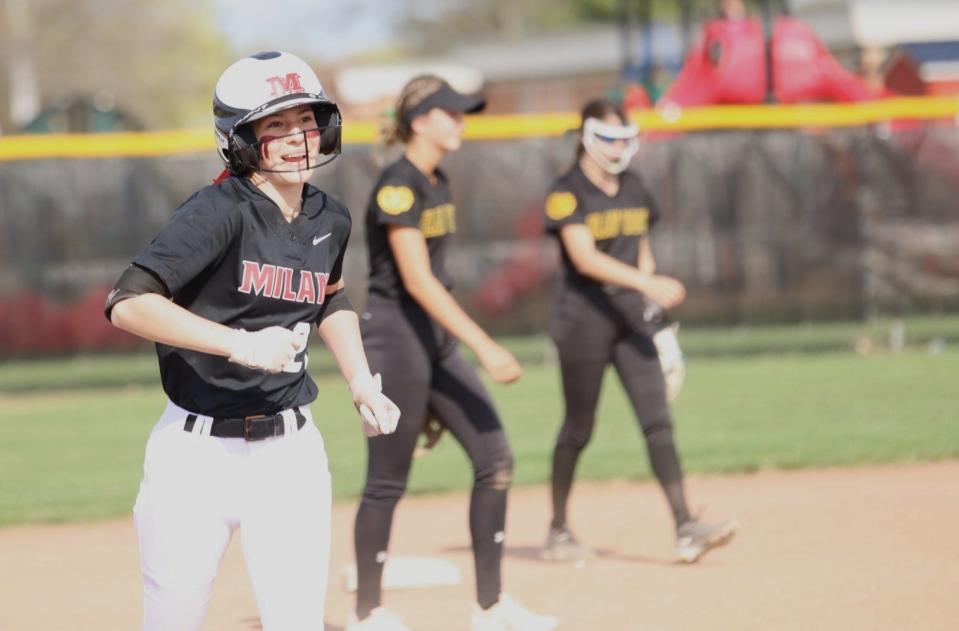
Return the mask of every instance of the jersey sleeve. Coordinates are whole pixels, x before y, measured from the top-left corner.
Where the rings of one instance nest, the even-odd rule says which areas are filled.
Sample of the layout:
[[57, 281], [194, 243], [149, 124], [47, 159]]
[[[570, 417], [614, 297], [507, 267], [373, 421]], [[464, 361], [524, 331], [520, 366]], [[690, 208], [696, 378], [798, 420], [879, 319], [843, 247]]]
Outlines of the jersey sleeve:
[[657, 224], [661, 218], [661, 214], [659, 209], [659, 205], [654, 197], [650, 196], [649, 199], [649, 204], [648, 206], [650, 214], [649, 224], [651, 228]]
[[240, 222], [238, 213], [219, 208], [201, 194], [197, 194], [178, 209], [169, 222], [157, 235], [146, 248], [134, 258], [133, 263], [155, 273], [174, 296], [195, 277], [223, 254], [229, 247], [238, 231]]
[[330, 273], [329, 282], [330, 285], [337, 283], [342, 279], [343, 265], [351, 232], [351, 221], [348, 214], [342, 225], [337, 227], [337, 234], [340, 245], [339, 251], [336, 257]]
[[544, 229], [550, 233], [558, 233], [563, 226], [573, 224], [585, 224], [584, 215], [577, 195], [562, 184], [557, 184], [547, 196], [544, 204], [545, 218]]
[[637, 177], [638, 185], [645, 200], [645, 204], [649, 212], [649, 225], [650, 229], [658, 223], [661, 217], [661, 212], [657, 201], [642, 177]]
[[399, 178], [387, 178], [379, 183], [373, 191], [369, 206], [369, 211], [373, 216], [377, 224], [388, 224], [414, 227], [418, 227], [423, 208], [421, 200], [417, 198], [415, 191], [408, 183]]

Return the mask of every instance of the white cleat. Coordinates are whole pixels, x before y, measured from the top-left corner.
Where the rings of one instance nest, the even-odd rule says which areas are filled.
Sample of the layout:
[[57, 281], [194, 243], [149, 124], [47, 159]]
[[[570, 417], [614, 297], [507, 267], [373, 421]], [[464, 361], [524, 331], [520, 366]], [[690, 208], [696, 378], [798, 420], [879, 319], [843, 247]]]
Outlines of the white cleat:
[[728, 543], [734, 537], [737, 527], [737, 523], [731, 520], [718, 524], [705, 523], [694, 520], [690, 520], [679, 527], [677, 533], [677, 560], [681, 563], [695, 563], [707, 552]]
[[578, 564], [583, 564], [592, 557], [593, 553], [589, 548], [579, 543], [568, 527], [558, 528], [550, 528], [546, 543], [540, 553], [541, 559], [560, 562], [569, 561]]
[[553, 616], [542, 615], [533, 613], [505, 594], [501, 594], [497, 603], [487, 610], [482, 610], [475, 603], [472, 618], [472, 631], [551, 631], [558, 626], [558, 619]]
[[362, 620], [357, 620], [353, 615], [345, 631], [411, 631], [409, 627], [404, 624], [398, 615], [383, 606], [373, 609], [367, 617]]

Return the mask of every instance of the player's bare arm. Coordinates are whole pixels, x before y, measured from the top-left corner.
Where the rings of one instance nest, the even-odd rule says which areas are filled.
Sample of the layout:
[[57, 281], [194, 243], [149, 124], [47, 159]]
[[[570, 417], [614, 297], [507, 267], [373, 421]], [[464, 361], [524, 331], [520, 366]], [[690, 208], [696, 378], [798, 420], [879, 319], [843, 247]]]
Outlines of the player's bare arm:
[[645, 236], [640, 239], [639, 248], [639, 253], [637, 259], [637, 266], [641, 274], [647, 275], [651, 275], [655, 274], [656, 268], [655, 260], [650, 243], [649, 236]]
[[[400, 417], [400, 410], [391, 400], [381, 393], [381, 383], [379, 375], [371, 375], [361, 338], [356, 313], [350, 309], [341, 309], [323, 318], [317, 327], [319, 335], [333, 355], [342, 375], [349, 386], [353, 400], [361, 416], [365, 435], [370, 436], [392, 433], [395, 429]], [[345, 290], [342, 278], [332, 289], [330, 300], [334, 301]]]
[[576, 269], [582, 274], [602, 283], [608, 283], [642, 292], [667, 309], [673, 308], [682, 302], [685, 297], [685, 290], [681, 283], [669, 277], [647, 273], [614, 258], [596, 248], [594, 237], [587, 226], [580, 224], [570, 224], [562, 227], [560, 231], [560, 237]]
[[430, 316], [466, 345], [472, 349], [483, 366], [498, 383], [513, 383], [521, 377], [522, 369], [512, 354], [497, 343], [470, 318], [432, 272], [426, 242], [421, 232], [415, 228], [399, 226], [390, 226], [388, 236], [405, 289]]
[[120, 301], [111, 310], [111, 321], [115, 326], [151, 341], [186, 349], [231, 358], [233, 362], [263, 369], [268, 372], [277, 372], [294, 359], [295, 355], [302, 350], [302, 343], [292, 330], [274, 326], [255, 332], [240, 331], [201, 317], [179, 306], [164, 296], [154, 293], [147, 293]]

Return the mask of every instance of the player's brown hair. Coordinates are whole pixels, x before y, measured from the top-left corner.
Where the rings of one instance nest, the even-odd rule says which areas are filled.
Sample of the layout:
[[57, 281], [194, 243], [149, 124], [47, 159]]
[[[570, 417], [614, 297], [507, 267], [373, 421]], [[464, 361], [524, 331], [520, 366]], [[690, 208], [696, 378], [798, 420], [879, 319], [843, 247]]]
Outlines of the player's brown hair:
[[430, 74], [423, 74], [410, 79], [405, 85], [397, 98], [392, 125], [386, 129], [384, 140], [387, 147], [397, 143], [407, 143], [413, 134], [410, 122], [409, 112], [424, 100], [441, 88], [444, 82], [440, 77]]
[[629, 121], [625, 112], [620, 105], [606, 98], [598, 98], [590, 101], [585, 104], [580, 113], [579, 141], [576, 148], [575, 160], [578, 161], [582, 156], [585, 150], [582, 140], [582, 133], [583, 125], [588, 118], [595, 118], [601, 120], [612, 114], [617, 116], [623, 125], [627, 125]]

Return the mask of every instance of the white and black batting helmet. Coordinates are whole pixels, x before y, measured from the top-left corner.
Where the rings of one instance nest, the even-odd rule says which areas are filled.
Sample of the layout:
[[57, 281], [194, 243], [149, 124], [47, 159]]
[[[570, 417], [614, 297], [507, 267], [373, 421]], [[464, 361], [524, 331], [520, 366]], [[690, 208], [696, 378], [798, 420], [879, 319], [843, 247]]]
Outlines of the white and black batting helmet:
[[312, 107], [320, 134], [319, 154], [333, 157], [321, 163], [311, 164], [306, 168], [314, 168], [327, 163], [341, 152], [341, 116], [337, 105], [327, 97], [319, 80], [313, 70], [300, 58], [285, 52], [261, 52], [239, 60], [227, 68], [220, 77], [214, 90], [213, 103], [215, 133], [218, 151], [227, 168], [235, 175], [243, 175], [258, 169], [259, 159], [255, 136], [249, 123], [288, 108], [308, 104]]

